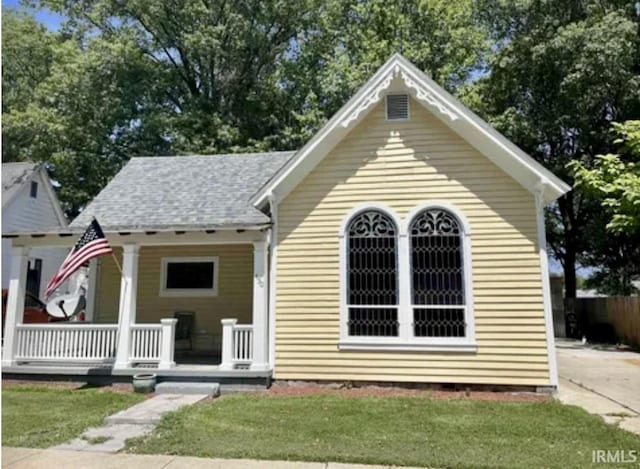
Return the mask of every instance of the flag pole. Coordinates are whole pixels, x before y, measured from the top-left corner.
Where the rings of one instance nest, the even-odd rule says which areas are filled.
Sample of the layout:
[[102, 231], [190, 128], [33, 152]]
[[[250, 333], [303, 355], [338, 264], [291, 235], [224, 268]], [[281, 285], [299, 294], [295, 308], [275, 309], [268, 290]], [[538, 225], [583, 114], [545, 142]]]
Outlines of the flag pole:
[[[114, 252], [112, 250], [111, 254], [117, 268], [121, 275], [121, 277], [123, 273], [121, 265], [116, 256]], [[92, 220], [97, 222], [97, 220], [95, 216], [91, 218], [93, 219]]]
[[123, 272], [120, 264], [114, 252], [111, 253], [114, 261], [122, 277]]

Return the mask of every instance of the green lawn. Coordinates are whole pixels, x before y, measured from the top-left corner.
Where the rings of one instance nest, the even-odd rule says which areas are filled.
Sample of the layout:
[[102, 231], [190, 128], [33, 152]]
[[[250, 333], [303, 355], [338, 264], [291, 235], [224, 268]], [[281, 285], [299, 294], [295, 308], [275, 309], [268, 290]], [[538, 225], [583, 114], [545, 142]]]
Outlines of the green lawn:
[[105, 417], [111, 414], [141, 401], [144, 397], [135, 393], [116, 392], [94, 388], [78, 389], [45, 386], [41, 385], [12, 385], [2, 387], [2, 445], [17, 447], [47, 447], [59, 444], [78, 436], [88, 427], [100, 425]]
[[566, 406], [554, 401], [540, 402], [495, 402], [471, 400], [437, 400], [424, 397], [400, 397], [368, 398], [333, 395], [280, 396], [248, 395], [232, 395], [180, 410], [165, 417], [152, 435], [129, 442], [129, 451], [141, 453], [157, 453], [216, 457], [349, 462], [463, 468], [575, 468], [589, 467], [594, 449], [631, 450], [640, 451], [640, 437], [605, 424], [599, 417], [591, 416], [579, 408]]

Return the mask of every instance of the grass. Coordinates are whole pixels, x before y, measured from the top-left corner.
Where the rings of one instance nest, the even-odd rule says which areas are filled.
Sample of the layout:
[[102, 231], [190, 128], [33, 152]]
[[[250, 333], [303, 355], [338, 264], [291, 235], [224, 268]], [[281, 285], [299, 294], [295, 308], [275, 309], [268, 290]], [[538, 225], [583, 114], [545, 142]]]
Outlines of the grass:
[[14, 385], [2, 387], [2, 446], [43, 448], [63, 443], [77, 437], [87, 428], [100, 425], [105, 417], [143, 400], [143, 396], [131, 393], [109, 391], [96, 388], [64, 388], [39, 385]]
[[349, 397], [337, 395], [315, 395], [278, 397], [254, 395], [232, 395], [173, 412], [165, 416], [152, 435], [129, 441], [128, 451], [141, 453], [187, 455], [209, 457], [348, 462], [459, 468], [588, 468], [592, 460], [592, 450], [640, 450], [640, 437], [605, 424], [599, 417], [589, 415], [583, 410], [553, 401], [539, 402], [496, 402], [469, 400], [438, 400], [422, 397]]

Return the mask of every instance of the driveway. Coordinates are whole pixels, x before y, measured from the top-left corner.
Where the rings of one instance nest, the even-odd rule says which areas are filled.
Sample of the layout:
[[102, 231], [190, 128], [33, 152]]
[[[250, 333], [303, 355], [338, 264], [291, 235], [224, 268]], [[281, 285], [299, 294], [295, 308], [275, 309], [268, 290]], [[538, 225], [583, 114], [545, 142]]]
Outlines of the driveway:
[[560, 379], [558, 397], [563, 402], [584, 407], [588, 412], [600, 415], [607, 421], [626, 429], [640, 434], [640, 354], [626, 351], [619, 351], [614, 348], [598, 349], [588, 345], [584, 346], [578, 341], [557, 339], [557, 352], [558, 370]]

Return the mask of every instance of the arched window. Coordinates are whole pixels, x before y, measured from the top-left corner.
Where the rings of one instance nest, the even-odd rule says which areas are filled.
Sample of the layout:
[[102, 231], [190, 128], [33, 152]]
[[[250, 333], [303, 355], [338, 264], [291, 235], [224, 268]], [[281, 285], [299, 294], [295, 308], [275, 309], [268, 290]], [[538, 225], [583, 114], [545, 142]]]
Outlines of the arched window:
[[413, 318], [413, 333], [415, 337], [466, 337], [465, 271], [463, 249], [464, 234], [462, 225], [456, 217], [448, 211], [440, 208], [430, 208], [420, 212], [413, 218], [409, 227], [411, 271], [411, 307]]
[[392, 219], [381, 210], [369, 209], [356, 214], [350, 221], [346, 228], [347, 286], [347, 308], [348, 312], [347, 327], [349, 336], [373, 336], [396, 337], [399, 331], [398, 310], [397, 227]]

